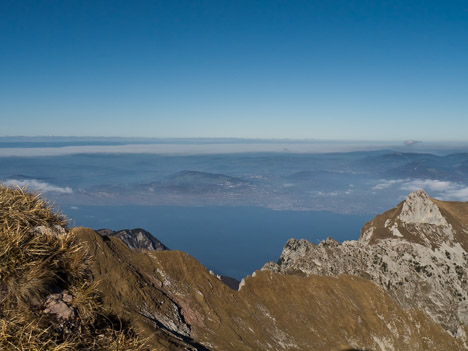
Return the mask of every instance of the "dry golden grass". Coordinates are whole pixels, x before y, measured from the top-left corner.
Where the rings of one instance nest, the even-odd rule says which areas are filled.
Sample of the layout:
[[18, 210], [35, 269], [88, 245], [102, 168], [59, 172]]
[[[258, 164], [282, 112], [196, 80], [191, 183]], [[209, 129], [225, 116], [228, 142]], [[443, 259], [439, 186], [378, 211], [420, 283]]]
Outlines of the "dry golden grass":
[[[23, 188], [10, 188], [0, 185], [0, 350], [38, 351], [47, 350], [59, 351], [66, 350], [145, 350], [144, 345], [129, 327], [105, 311], [100, 304], [99, 293], [88, 268], [87, 252], [76, 239], [66, 228], [67, 222], [64, 216], [53, 211], [52, 206], [46, 202], [36, 193], [30, 193]], [[65, 290], [73, 297], [71, 304], [75, 315], [72, 319], [64, 321], [51, 314], [43, 314], [44, 304], [47, 296]]]

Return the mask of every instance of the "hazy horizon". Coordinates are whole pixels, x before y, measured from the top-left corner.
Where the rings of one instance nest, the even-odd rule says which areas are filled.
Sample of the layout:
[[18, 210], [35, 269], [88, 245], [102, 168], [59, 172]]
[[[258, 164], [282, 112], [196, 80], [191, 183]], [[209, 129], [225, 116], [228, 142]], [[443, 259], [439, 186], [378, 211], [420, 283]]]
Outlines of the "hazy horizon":
[[411, 139], [403, 141], [361, 140], [278, 139], [220, 138], [142, 138], [120, 137], [69, 137], [47, 136], [33, 137], [18, 136], [14, 137], [0, 137], [0, 157], [7, 157], [16, 156], [20, 157], [69, 155], [87, 153], [95, 154], [102, 153], [125, 154], [191, 155], [218, 154], [259, 153], [305, 154], [390, 150], [397, 152], [427, 152], [441, 155], [468, 151], [468, 142], [425, 142]]

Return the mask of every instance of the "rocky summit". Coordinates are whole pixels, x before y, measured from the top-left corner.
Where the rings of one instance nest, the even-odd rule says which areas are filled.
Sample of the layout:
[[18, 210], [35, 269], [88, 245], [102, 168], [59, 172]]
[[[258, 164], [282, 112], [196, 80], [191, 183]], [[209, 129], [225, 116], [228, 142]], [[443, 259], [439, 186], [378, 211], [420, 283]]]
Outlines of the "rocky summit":
[[329, 238], [316, 245], [305, 240], [290, 239], [286, 244], [278, 262], [266, 264], [262, 269], [288, 274], [300, 273], [305, 275], [338, 276], [345, 274], [366, 278], [382, 288], [405, 310], [417, 309], [423, 312], [466, 346], [467, 342], [468, 310], [468, 253], [468, 203], [454, 202], [446, 202], [430, 198], [424, 191], [417, 191], [412, 193], [395, 208], [377, 216], [363, 227], [359, 241], [346, 241], [341, 244]]

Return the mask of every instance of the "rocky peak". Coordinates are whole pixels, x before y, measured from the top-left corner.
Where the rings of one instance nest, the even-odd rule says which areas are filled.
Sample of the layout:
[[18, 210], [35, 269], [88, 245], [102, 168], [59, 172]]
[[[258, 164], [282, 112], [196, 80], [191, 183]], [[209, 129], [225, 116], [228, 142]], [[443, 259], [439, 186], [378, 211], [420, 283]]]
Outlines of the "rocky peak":
[[166, 246], [152, 235], [151, 233], [145, 230], [140, 228], [130, 229], [125, 229], [118, 231], [113, 231], [109, 229], [105, 228], [97, 231], [100, 235], [105, 236], [111, 236], [116, 237], [122, 240], [129, 248], [134, 249], [141, 249], [157, 251], [169, 250], [167, 246]]
[[402, 223], [421, 224], [430, 224], [438, 226], [448, 226], [447, 221], [440, 211], [438, 207], [422, 189], [409, 194], [405, 201], [402, 204], [400, 215], [398, 217]]
[[452, 246], [454, 243], [454, 238], [456, 234], [454, 217], [450, 217], [450, 221], [446, 218], [447, 210], [443, 214], [437, 202], [431, 198], [422, 190], [418, 190], [409, 194], [408, 197], [395, 208], [377, 216], [363, 227], [361, 236], [358, 241], [367, 244], [374, 244], [383, 240], [399, 240], [411, 242], [434, 248], [439, 247], [444, 243]]

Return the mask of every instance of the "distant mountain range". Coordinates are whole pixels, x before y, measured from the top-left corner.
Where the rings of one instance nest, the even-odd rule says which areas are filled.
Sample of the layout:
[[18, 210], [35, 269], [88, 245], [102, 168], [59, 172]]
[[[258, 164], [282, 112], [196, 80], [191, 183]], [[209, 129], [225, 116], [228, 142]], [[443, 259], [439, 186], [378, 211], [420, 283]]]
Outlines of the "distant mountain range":
[[61, 205], [147, 205], [190, 206], [259, 206], [278, 210], [325, 211], [354, 214], [375, 214], [388, 208], [405, 197], [408, 192], [422, 188], [432, 195], [442, 199], [468, 200], [468, 153], [441, 155], [422, 153], [406, 153], [387, 150], [340, 153], [314, 154], [272, 153], [252, 153], [170, 156], [139, 154], [81, 154], [65, 156], [37, 157], [1, 157], [0, 180], [9, 185], [29, 186], [32, 190], [36, 189]]
[[374, 171], [384, 177], [431, 179], [458, 181], [466, 181], [468, 174], [468, 153], [451, 154], [444, 156], [438, 156], [430, 154], [406, 153], [390, 153], [388, 154], [373, 156], [369, 156], [358, 162], [368, 171]]

